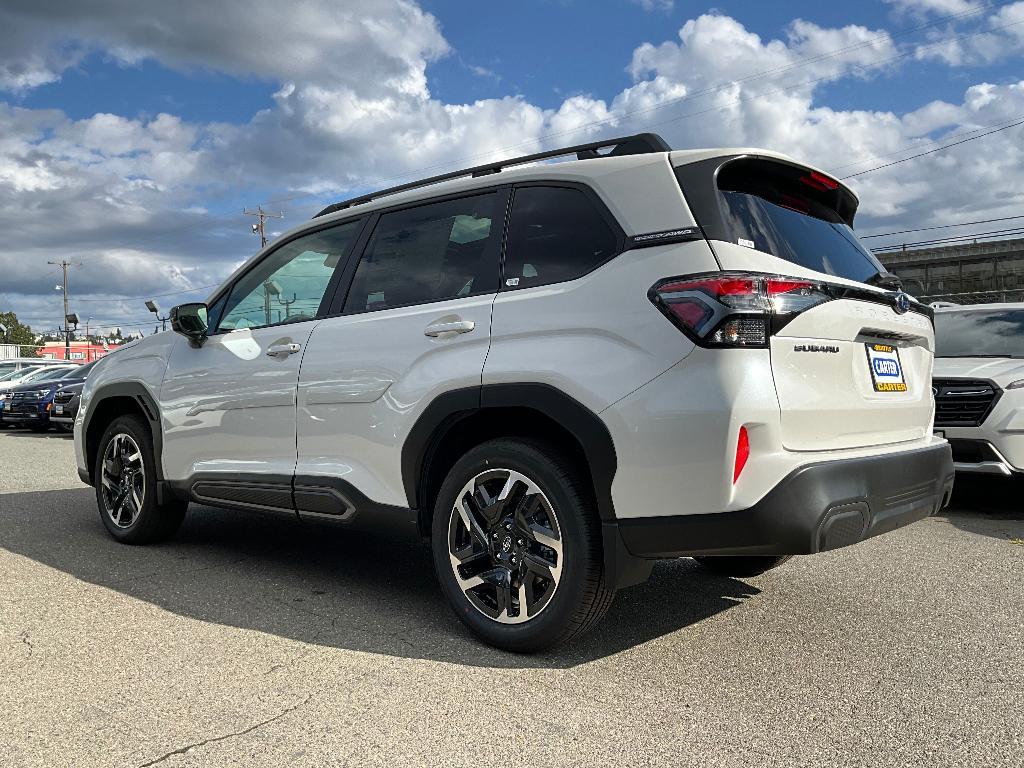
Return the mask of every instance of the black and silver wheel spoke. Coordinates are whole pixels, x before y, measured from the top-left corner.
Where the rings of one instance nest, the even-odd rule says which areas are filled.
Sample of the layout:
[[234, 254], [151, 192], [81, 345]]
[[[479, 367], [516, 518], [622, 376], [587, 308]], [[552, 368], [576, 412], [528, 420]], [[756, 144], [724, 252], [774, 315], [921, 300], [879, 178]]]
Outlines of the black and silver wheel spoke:
[[520, 472], [506, 469], [493, 469], [480, 473], [463, 488], [450, 514], [448, 540], [451, 565], [459, 586], [473, 606], [485, 615], [500, 623], [521, 623], [534, 617], [546, 606], [557, 587], [561, 575], [562, 549], [560, 532], [553, 508], [539, 486]]
[[128, 433], [119, 433], [112, 438], [107, 445], [101, 466], [101, 493], [106, 514], [118, 528], [128, 528], [135, 522], [141, 513], [145, 494], [145, 470], [141, 451], [135, 440]]

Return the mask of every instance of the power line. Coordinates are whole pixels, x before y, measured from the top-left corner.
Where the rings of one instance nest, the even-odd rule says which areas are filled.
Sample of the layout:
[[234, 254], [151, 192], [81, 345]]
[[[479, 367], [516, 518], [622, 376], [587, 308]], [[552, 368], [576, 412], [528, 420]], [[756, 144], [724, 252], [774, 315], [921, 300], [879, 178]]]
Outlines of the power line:
[[877, 238], [932, 230], [974, 225], [992, 223], [1017, 219], [1024, 218], [1024, 215], [1012, 216], [995, 218], [965, 222], [931, 226], [883, 233], [866, 235], [859, 235], [859, 239]]
[[869, 161], [878, 160], [899, 155], [905, 152], [917, 150], [924, 146], [937, 144], [942, 141], [948, 141], [968, 136], [990, 128], [995, 128], [1017, 119], [1024, 118], [1023, 115], [972, 128], [959, 133], [909, 144], [891, 152], [874, 155], [863, 154], [858, 156], [858, 159], [838, 166], [830, 166], [829, 169], [832, 174], [838, 174], [841, 170], [857, 166]]
[[951, 243], [981, 239], [1002, 238], [1007, 238], [1011, 236], [1024, 234], [1024, 228], [1018, 227], [1004, 229], [942, 238], [883, 246], [872, 248], [873, 253], [903, 250], [908, 246], [934, 246]]
[[210, 289], [220, 286], [219, 284], [214, 284], [159, 294], [150, 294], [145, 296], [129, 297], [119, 298], [121, 297], [93, 299], [79, 299], [79, 301], [86, 302], [132, 301], [140, 301], [155, 298], [159, 298]]
[[852, 174], [847, 175], [839, 178], [844, 180], [864, 175], [879, 170], [890, 167], [953, 147], [960, 145], [998, 133], [1024, 124], [1024, 118], [1008, 125], [988, 131], [979, 135], [957, 141], [898, 160], [887, 163]]

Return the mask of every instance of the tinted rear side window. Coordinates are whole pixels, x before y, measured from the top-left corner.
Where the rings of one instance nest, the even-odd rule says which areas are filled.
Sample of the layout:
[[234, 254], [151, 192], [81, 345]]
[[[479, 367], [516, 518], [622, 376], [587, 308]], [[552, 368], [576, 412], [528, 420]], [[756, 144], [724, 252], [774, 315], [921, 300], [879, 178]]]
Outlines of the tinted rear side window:
[[502, 214], [499, 193], [489, 193], [419, 206], [381, 215], [359, 264], [345, 304], [345, 313], [355, 313], [456, 298], [495, 289]]
[[531, 187], [516, 188], [512, 207], [504, 269], [504, 288], [511, 289], [545, 285], [575, 279], [595, 269], [614, 255], [618, 246], [618, 236], [589, 197], [579, 189], [559, 187]]
[[819, 272], [859, 281], [864, 281], [884, 271], [880, 263], [858, 240], [849, 224], [855, 202], [845, 190], [832, 179], [807, 169], [770, 161], [743, 159], [726, 164], [718, 173], [722, 216], [729, 241], [759, 250]]

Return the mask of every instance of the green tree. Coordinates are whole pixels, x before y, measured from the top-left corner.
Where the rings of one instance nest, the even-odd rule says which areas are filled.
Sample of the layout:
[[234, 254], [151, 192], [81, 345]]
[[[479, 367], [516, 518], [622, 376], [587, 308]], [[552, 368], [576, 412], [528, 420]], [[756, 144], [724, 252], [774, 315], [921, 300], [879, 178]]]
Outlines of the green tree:
[[0, 324], [7, 328], [7, 334], [0, 333], [0, 343], [22, 345], [21, 356], [33, 356], [39, 347], [36, 341], [36, 335], [29, 326], [20, 322], [13, 311], [0, 312]]

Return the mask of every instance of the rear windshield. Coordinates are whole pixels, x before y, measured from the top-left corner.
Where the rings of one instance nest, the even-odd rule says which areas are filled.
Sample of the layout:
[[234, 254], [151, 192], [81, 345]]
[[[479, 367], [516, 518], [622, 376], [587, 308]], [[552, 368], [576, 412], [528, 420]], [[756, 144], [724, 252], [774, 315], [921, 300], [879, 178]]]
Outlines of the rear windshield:
[[991, 310], [943, 311], [935, 312], [936, 357], [1003, 357], [1024, 358], [1024, 309], [993, 309]]
[[725, 165], [718, 174], [724, 222], [732, 242], [759, 250], [819, 272], [863, 282], [885, 271], [881, 264], [857, 239], [847, 221], [852, 221], [852, 208], [855, 204], [836, 182], [818, 173], [785, 164], [744, 158]]

